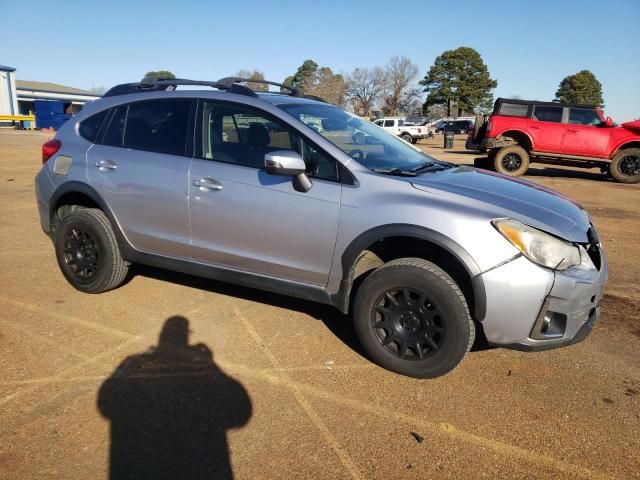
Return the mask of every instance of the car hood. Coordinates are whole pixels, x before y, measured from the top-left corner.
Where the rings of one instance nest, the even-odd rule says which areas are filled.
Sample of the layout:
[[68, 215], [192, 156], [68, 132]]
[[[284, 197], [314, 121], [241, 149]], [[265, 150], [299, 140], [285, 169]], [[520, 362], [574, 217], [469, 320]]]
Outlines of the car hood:
[[454, 196], [465, 197], [473, 207], [480, 208], [496, 218], [512, 218], [570, 241], [588, 243], [587, 232], [590, 227], [589, 216], [582, 206], [564, 195], [542, 186], [526, 181], [483, 170], [462, 166], [409, 179], [415, 188], [437, 195]]
[[630, 130], [637, 134], [640, 134], [640, 118], [639, 120], [635, 120], [630, 122], [628, 122], [621, 124], [621, 126], [628, 130]]

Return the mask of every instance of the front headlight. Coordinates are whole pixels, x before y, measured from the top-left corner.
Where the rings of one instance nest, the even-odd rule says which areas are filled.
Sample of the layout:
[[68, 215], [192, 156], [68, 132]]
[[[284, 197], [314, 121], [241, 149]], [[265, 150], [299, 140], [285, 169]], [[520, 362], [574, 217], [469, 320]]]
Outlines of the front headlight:
[[495, 228], [511, 243], [532, 261], [544, 267], [556, 270], [563, 270], [573, 266], [580, 265], [583, 261], [580, 250], [576, 245], [559, 239], [542, 231], [511, 219], [500, 219], [492, 222]]

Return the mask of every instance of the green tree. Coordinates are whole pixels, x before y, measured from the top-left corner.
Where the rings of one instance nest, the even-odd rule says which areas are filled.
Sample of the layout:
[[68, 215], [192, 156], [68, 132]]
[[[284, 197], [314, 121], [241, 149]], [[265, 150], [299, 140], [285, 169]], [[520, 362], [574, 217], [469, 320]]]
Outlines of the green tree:
[[497, 87], [497, 81], [491, 78], [488, 69], [479, 53], [471, 47], [460, 47], [454, 50], [449, 50], [437, 57], [433, 65], [420, 83], [428, 94], [426, 105], [445, 105], [449, 106], [452, 101], [458, 105], [458, 112], [448, 112], [449, 115], [458, 114], [462, 111], [476, 111], [481, 112], [491, 109], [493, 101], [491, 90]]
[[584, 104], [598, 106], [604, 106], [602, 86], [593, 73], [588, 70], [583, 70], [575, 74], [567, 76], [560, 82], [559, 87], [555, 95], [557, 100], [564, 103], [571, 103]]
[[153, 71], [147, 72], [144, 76], [142, 80], [145, 81], [145, 80], [164, 79], [175, 79], [176, 77], [172, 72], [165, 70], [161, 70], [157, 71]]

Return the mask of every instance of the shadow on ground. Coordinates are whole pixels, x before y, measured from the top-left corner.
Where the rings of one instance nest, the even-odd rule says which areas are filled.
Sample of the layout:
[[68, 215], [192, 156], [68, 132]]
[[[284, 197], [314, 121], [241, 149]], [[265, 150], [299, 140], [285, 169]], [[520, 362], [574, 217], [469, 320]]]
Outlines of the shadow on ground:
[[111, 423], [110, 464], [110, 479], [191, 479], [233, 479], [226, 436], [227, 429], [243, 427], [253, 413], [250, 398], [240, 383], [228, 376], [215, 364], [211, 350], [204, 344], [189, 345], [189, 321], [183, 317], [175, 316], [166, 320], [161, 332], [158, 345], [143, 353], [127, 357], [102, 385], [98, 395], [98, 409]]
[[[224, 295], [231, 296], [290, 310], [297, 311], [322, 322], [338, 339], [360, 356], [370, 361], [363, 349], [356, 335], [351, 316], [342, 314], [339, 310], [332, 306], [260, 290], [235, 285], [218, 281], [142, 265], [136, 265], [134, 274], [140, 275]], [[490, 348], [481, 329], [477, 329], [475, 342], [472, 351], [478, 351]]]

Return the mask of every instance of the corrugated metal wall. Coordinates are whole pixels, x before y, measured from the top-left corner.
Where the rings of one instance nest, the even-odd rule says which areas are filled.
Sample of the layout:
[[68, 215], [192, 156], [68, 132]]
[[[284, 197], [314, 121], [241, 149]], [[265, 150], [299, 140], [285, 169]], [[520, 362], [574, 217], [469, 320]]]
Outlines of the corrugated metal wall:
[[0, 115], [17, 115], [18, 113], [17, 97], [15, 89], [15, 73], [7, 71], [0, 71]]

